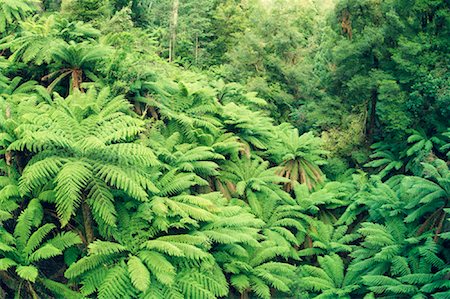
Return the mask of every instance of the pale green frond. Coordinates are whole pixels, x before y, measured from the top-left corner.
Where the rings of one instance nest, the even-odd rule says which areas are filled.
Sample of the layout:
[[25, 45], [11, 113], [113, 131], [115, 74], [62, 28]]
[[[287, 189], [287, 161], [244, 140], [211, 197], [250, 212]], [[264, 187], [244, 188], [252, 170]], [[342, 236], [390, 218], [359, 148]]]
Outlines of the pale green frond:
[[132, 283], [134, 287], [140, 291], [145, 292], [148, 288], [150, 284], [150, 273], [139, 257], [134, 256], [130, 256], [127, 263], [128, 267], [128, 272]]
[[93, 172], [92, 174], [91, 166], [84, 162], [80, 161], [72, 161], [65, 164], [61, 169], [55, 179], [56, 187], [55, 186], [56, 196], [56, 204], [57, 212], [63, 227], [67, 224], [81, 203], [82, 199], [82, 192], [92, 178]]
[[38, 277], [38, 270], [36, 267], [32, 266], [17, 266], [16, 269], [16, 273], [23, 279], [27, 280], [31, 282], [35, 282], [37, 277]]

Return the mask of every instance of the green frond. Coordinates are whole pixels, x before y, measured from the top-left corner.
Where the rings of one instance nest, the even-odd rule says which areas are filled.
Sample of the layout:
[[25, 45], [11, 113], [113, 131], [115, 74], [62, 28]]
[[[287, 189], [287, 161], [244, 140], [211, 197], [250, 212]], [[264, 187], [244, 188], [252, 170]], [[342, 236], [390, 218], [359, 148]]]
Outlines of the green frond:
[[154, 152], [149, 148], [139, 144], [127, 143], [119, 143], [117, 144], [112, 144], [100, 149], [100, 153], [104, 156], [104, 158], [113, 162], [118, 162], [122, 164], [129, 165], [140, 165], [140, 167], [145, 167], [156, 166], [158, 162]]
[[30, 262], [34, 262], [43, 260], [55, 257], [55, 256], [62, 255], [62, 251], [54, 246], [50, 244], [45, 244], [30, 255], [28, 259]]
[[79, 276], [84, 273], [94, 269], [99, 266], [111, 262], [111, 256], [115, 254], [105, 254], [103, 255], [90, 255], [82, 258], [76, 262], [70, 265], [68, 269], [65, 272], [65, 277], [69, 278], [74, 278]]
[[[13, 260], [9, 258], [0, 258], [0, 271], [6, 271], [10, 268], [17, 265], [17, 263]], [[0, 250], [2, 250], [1, 248]]]
[[93, 175], [90, 165], [82, 161], [70, 161], [62, 166], [55, 179], [56, 187], [55, 186], [56, 196], [56, 206], [57, 212], [63, 227], [67, 224], [81, 203], [82, 199], [82, 190], [85, 189]]
[[397, 279], [401, 282], [414, 285], [423, 285], [433, 280], [433, 274], [419, 273], [416, 273], [412, 274], [408, 274], [400, 277]]
[[176, 271], [175, 267], [171, 263], [164, 255], [155, 251], [141, 250], [138, 255], [139, 257], [145, 264], [151, 272], [151, 275], [154, 275], [159, 282], [165, 285], [172, 285], [175, 279]]
[[232, 286], [236, 288], [240, 293], [243, 293], [246, 289], [250, 288], [250, 280], [248, 276], [243, 274], [239, 274], [231, 276], [230, 281]]
[[132, 283], [134, 287], [140, 291], [145, 292], [148, 288], [150, 284], [150, 273], [139, 257], [134, 256], [130, 256], [127, 263], [128, 267], [128, 272]]
[[181, 290], [185, 298], [211, 299], [217, 298], [216, 297], [213, 292], [209, 290], [204, 286], [197, 282], [196, 280], [189, 277], [183, 277], [178, 283]]
[[212, 269], [206, 269], [207, 272], [199, 272], [189, 273], [189, 276], [191, 276], [201, 285], [205, 287], [210, 291], [217, 297], [223, 297], [227, 295], [229, 291], [228, 288], [228, 284], [224, 275], [222, 271], [218, 265], [214, 265]]
[[56, 156], [52, 157], [49, 157], [39, 161], [35, 162], [31, 160], [23, 172], [19, 182], [19, 189], [22, 194], [26, 194], [45, 184], [50, 180], [54, 178], [66, 161], [67, 159]]
[[18, 247], [23, 248], [25, 247], [30, 237], [32, 227], [35, 227], [39, 225], [43, 216], [42, 207], [37, 199], [32, 199], [29, 203], [27, 207], [20, 215], [17, 222], [16, 226], [14, 230], [14, 235], [16, 238]]
[[37, 277], [38, 277], [38, 269], [34, 266], [17, 266], [16, 268], [16, 272], [21, 278], [31, 282], [35, 282]]
[[129, 286], [133, 284], [132, 283], [129, 276], [125, 265], [121, 263], [108, 270], [108, 272], [104, 280], [99, 288], [98, 297], [100, 299], [108, 299], [119, 298], [117, 299], [134, 298], [134, 293]]
[[73, 232], [69, 231], [70, 232], [63, 232], [58, 234], [46, 243], [53, 246], [61, 251], [63, 251], [68, 248], [82, 243], [81, 239], [80, 239], [79, 235]]
[[82, 286], [80, 290], [83, 295], [87, 296], [92, 294], [97, 291], [108, 273], [108, 268], [106, 267], [98, 267], [97, 269], [91, 270], [83, 275], [82, 282]]
[[4, 33], [7, 27], [14, 23], [22, 20], [33, 12], [38, 9], [38, 1], [34, 0], [22, 1], [6, 0], [2, 0], [0, 7], [0, 33]]
[[124, 169], [118, 166], [109, 164], [98, 165], [97, 175], [111, 186], [112, 186], [124, 191], [132, 197], [138, 200], [143, 201], [147, 201], [148, 197], [147, 193], [142, 186], [133, 180], [129, 177]]
[[96, 240], [88, 245], [90, 255], [109, 255], [122, 252], [128, 250], [122, 245], [117, 243], [106, 241]]
[[84, 298], [81, 294], [71, 289], [65, 285], [65, 284], [48, 279], [43, 278], [45, 279], [39, 279], [39, 281], [43, 286], [54, 294], [58, 295], [62, 298], [67, 298], [80, 299]]
[[271, 296], [270, 291], [270, 287], [261, 279], [253, 275], [250, 277], [251, 288], [254, 293], [260, 298], [265, 299], [269, 299]]
[[97, 178], [92, 178], [92, 179], [88, 186], [89, 192], [87, 196], [88, 202], [92, 210], [92, 213], [98, 222], [98, 219], [100, 219], [110, 226], [116, 226], [117, 217], [117, 213], [114, 204], [114, 199], [113, 195], [106, 184], [101, 180]]
[[142, 245], [144, 246], [144, 247], [151, 250], [153, 249], [171, 256], [183, 257], [184, 255], [183, 251], [171, 242], [162, 241], [158, 240], [151, 240]]
[[47, 223], [49, 224], [45, 224], [39, 228], [33, 233], [31, 235], [27, 242], [27, 243], [23, 251], [26, 255], [30, 255], [41, 243], [44, 239], [56, 226], [53, 224]]

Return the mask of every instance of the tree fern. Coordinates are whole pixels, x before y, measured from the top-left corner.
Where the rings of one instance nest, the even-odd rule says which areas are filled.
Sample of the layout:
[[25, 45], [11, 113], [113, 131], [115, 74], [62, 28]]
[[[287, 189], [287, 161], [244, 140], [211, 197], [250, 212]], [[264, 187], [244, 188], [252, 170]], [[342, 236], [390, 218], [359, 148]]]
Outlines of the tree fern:
[[[248, 247], [242, 252], [246, 255], [240, 255], [230, 246], [223, 247], [215, 256], [219, 264], [230, 277], [230, 283], [237, 291], [245, 296], [249, 293], [253, 293], [259, 298], [271, 298], [271, 288], [278, 290], [285, 294], [290, 293], [293, 280], [295, 267], [287, 263], [281, 262], [275, 262], [271, 261], [274, 257], [284, 255], [281, 249], [271, 242], [261, 243], [261, 247], [253, 249]], [[268, 249], [272, 251], [269, 257], [263, 258], [259, 256], [262, 254], [267, 254]]]
[[377, 174], [382, 178], [396, 171], [398, 172], [405, 164], [405, 153], [399, 145], [394, 145], [382, 142], [379, 142], [372, 145], [371, 147], [375, 152], [369, 156], [373, 160], [363, 165], [366, 167], [376, 168], [378, 170]]
[[98, 62], [102, 60], [109, 53], [109, 49], [107, 47], [99, 45], [95, 45], [88, 43], [76, 43], [72, 41], [68, 43], [61, 43], [55, 46], [52, 52], [53, 59], [59, 67], [59, 70], [57, 70], [44, 77], [46, 79], [57, 77], [49, 84], [48, 88], [50, 91], [63, 79], [67, 76], [70, 76], [70, 90], [77, 89], [78, 91], [81, 87], [84, 76], [94, 81], [96, 78], [93, 73]]
[[34, 0], [17, 0], [19, 1], [11, 0], [2, 0], [0, 3], [0, 33], [4, 33], [8, 26], [15, 22], [22, 20], [28, 15], [35, 11], [37, 8], [38, 1]]
[[306, 248], [299, 251], [299, 256], [323, 255], [336, 253], [351, 253], [356, 246], [350, 244], [359, 238], [359, 234], [351, 233], [347, 233], [349, 227], [345, 226], [332, 227], [334, 226], [324, 223], [320, 221], [311, 222], [311, 225], [307, 232], [307, 235], [310, 240], [310, 247], [306, 243]]
[[219, 132], [221, 125], [217, 117], [219, 108], [213, 94], [207, 89], [202, 87], [197, 83], [184, 83], [180, 82], [178, 86], [173, 82], [157, 82], [146, 82], [135, 99], [157, 109], [161, 117], [165, 120], [167, 125], [166, 129], [171, 133], [180, 132], [187, 142], [193, 142], [208, 138], [207, 135], [214, 135]]
[[407, 149], [406, 154], [409, 157], [411, 157], [411, 159], [406, 166], [407, 169], [412, 171], [416, 175], [421, 175], [421, 162], [426, 162], [423, 160], [430, 155], [434, 153], [434, 151], [438, 152], [439, 150], [445, 143], [442, 139], [437, 136], [428, 137], [423, 131], [417, 131], [413, 130], [407, 141], [411, 146]]
[[360, 288], [357, 282], [346, 275], [346, 272], [343, 260], [337, 254], [330, 254], [332, 255], [318, 256], [318, 266], [303, 265], [299, 267], [299, 276], [300, 276], [296, 282], [296, 287], [306, 292], [309, 296], [309, 298], [352, 298], [354, 292]]
[[261, 198], [264, 196], [268, 196], [287, 200], [289, 196], [281, 191], [277, 183], [287, 182], [287, 179], [280, 177], [275, 174], [276, 168], [269, 168], [269, 163], [264, 161], [259, 161], [256, 159], [243, 158], [235, 162], [231, 161], [223, 165], [219, 179], [225, 186], [229, 186], [229, 190], [225, 192], [236, 196], [240, 196], [247, 201], [255, 214], [259, 217], [261, 217], [263, 212]]
[[[426, 178], [412, 177], [408, 177], [403, 180], [400, 191], [408, 197], [408, 201], [405, 208], [409, 210], [408, 216], [404, 220], [409, 223], [418, 221], [423, 224], [419, 227], [419, 232], [435, 228], [437, 234], [441, 232], [443, 222], [446, 217], [445, 208], [448, 208], [448, 200], [450, 197], [449, 189], [450, 177], [450, 172], [446, 163], [441, 160], [437, 160], [431, 163], [423, 163], [423, 176]], [[426, 220], [422, 217], [428, 216]]]
[[273, 139], [273, 132], [275, 129], [272, 123], [272, 119], [264, 115], [260, 112], [254, 112], [244, 106], [239, 106], [234, 103], [231, 103], [224, 105], [223, 110], [224, 125], [226, 130], [235, 134], [249, 147], [250, 146], [255, 149], [264, 150], [268, 149], [272, 137]]
[[319, 166], [325, 163], [323, 156], [328, 152], [321, 148], [321, 139], [313, 136], [312, 132], [299, 136], [298, 131], [287, 124], [283, 124], [278, 127], [277, 133], [268, 151], [276, 163], [280, 165], [280, 169], [278, 174], [291, 180], [286, 185], [288, 192], [292, 189], [295, 182], [304, 183], [311, 189], [316, 185], [324, 181], [324, 176]]
[[[137, 200], [144, 201], [148, 199], [147, 192], [157, 190], [145, 169], [157, 164], [157, 160], [152, 151], [142, 145], [126, 143], [144, 129], [143, 122], [123, 112], [130, 105], [121, 97], [110, 99], [108, 91], [104, 90], [99, 93], [92, 90], [86, 94], [76, 93], [65, 100], [56, 99], [55, 103], [42, 105], [39, 112], [29, 114], [24, 122], [17, 129], [20, 138], [10, 145], [10, 149], [20, 151], [25, 149], [37, 153], [24, 170], [20, 182], [20, 189], [24, 195], [52, 180], [55, 185], [56, 196], [55, 203], [62, 225], [66, 225], [78, 207], [84, 202], [90, 206], [96, 220], [101, 219], [104, 224], [114, 227], [116, 212], [113, 203], [113, 196], [108, 186], [118, 188]], [[114, 119], [104, 112], [115, 114]], [[97, 202], [106, 204], [100, 208]], [[134, 155], [140, 158], [129, 158]]]

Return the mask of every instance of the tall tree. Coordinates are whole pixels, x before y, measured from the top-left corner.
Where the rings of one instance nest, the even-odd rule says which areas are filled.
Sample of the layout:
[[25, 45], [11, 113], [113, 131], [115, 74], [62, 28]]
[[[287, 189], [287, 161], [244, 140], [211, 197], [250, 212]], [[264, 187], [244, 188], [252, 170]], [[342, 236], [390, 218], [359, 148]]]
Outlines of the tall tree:
[[175, 49], [176, 51], [176, 42], [178, 23], [179, 2], [179, 0], [173, 0], [173, 4], [172, 9], [170, 27], [170, 32], [169, 53], [169, 62], [173, 61], [176, 54]]

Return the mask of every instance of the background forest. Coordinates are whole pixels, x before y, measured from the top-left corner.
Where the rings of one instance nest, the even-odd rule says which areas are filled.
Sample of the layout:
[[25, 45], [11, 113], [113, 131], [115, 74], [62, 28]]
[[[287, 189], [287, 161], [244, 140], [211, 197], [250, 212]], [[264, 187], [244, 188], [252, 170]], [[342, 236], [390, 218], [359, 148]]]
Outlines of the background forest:
[[450, 299], [450, 169], [450, 0], [441, 0], [77, 0], [0, 0], [0, 298], [144, 298], [148, 299], [217, 298], [344, 298]]

